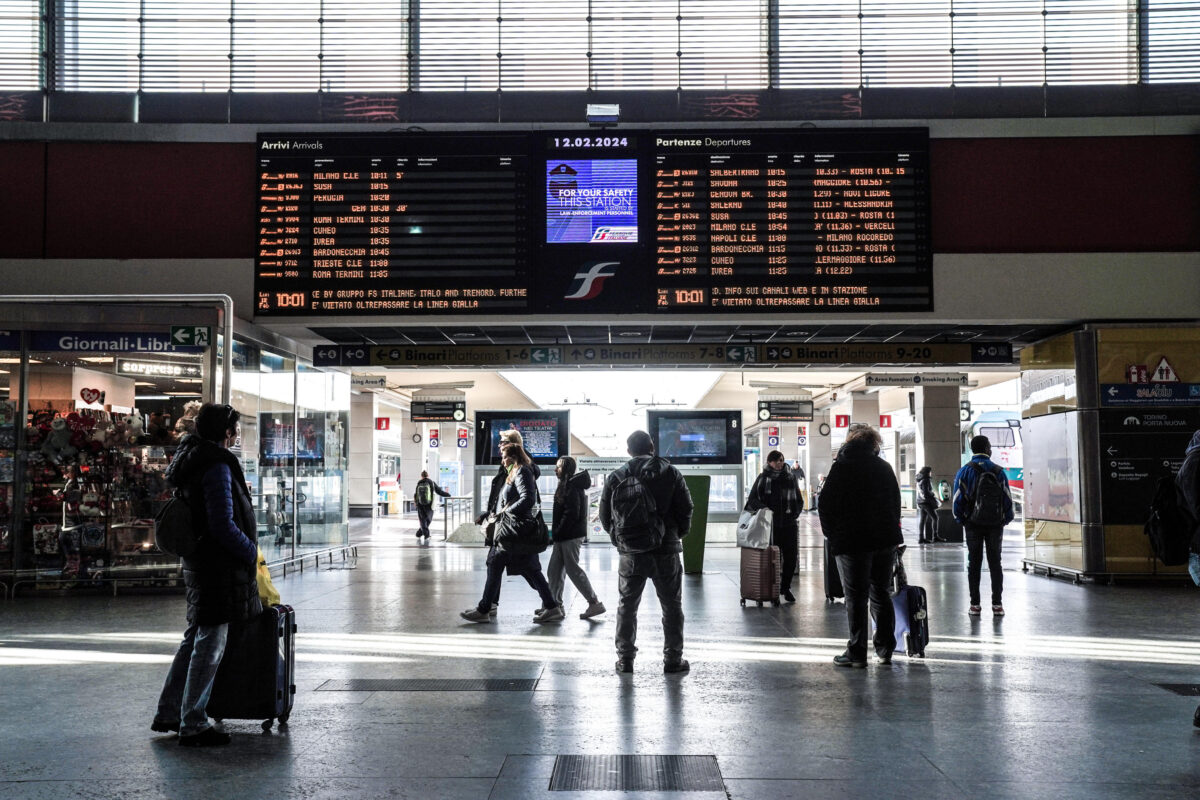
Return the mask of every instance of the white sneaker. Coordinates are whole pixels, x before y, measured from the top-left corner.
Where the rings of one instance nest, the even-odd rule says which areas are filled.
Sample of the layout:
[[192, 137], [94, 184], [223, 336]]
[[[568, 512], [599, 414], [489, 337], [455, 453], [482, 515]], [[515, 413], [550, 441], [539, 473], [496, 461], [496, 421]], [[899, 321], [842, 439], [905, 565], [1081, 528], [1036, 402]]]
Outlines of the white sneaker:
[[534, 622], [539, 623], [557, 622], [563, 620], [565, 616], [562, 606], [557, 606], [546, 610], [540, 615], [534, 617]]
[[590, 603], [586, 610], [580, 614], [580, 618], [585, 620], [606, 613], [606, 608], [602, 602], [598, 600], [596, 602]]

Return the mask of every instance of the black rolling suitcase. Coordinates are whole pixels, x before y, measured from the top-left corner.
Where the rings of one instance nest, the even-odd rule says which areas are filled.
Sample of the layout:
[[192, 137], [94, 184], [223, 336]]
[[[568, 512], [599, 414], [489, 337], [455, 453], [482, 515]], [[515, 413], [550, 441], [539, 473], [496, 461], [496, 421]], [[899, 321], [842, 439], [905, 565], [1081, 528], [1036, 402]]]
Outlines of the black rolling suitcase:
[[936, 536], [938, 540], [947, 542], [960, 543], [964, 541], [963, 526], [953, 517], [953, 509], [949, 506], [938, 509], [936, 516]]
[[295, 692], [295, 663], [294, 636], [296, 631], [295, 610], [289, 605], [275, 605], [267, 608], [256, 618], [245, 623], [231, 624], [226, 649], [221, 661], [207, 708], [208, 715], [215, 719], [261, 719], [263, 730], [269, 730], [276, 719], [283, 726], [290, 716]]
[[832, 602], [837, 598], [844, 598], [844, 593], [835, 558], [830, 553], [828, 541], [827, 538], [824, 542], [824, 589], [827, 602]]

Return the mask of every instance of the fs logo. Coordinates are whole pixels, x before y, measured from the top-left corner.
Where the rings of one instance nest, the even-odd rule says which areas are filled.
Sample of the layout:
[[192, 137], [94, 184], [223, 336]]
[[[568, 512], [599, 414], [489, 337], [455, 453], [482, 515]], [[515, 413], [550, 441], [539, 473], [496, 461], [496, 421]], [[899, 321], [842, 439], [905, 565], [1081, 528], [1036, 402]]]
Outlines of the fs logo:
[[593, 299], [601, 293], [606, 279], [614, 276], [620, 262], [593, 262], [585, 271], [577, 272], [572, 283], [565, 294], [563, 299], [586, 300]]

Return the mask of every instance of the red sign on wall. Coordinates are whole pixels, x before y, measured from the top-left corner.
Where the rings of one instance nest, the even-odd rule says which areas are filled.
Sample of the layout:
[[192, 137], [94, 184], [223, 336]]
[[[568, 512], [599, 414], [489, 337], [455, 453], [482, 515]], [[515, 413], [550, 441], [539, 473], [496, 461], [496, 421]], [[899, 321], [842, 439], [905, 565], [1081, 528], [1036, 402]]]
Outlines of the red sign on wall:
[[384, 431], [390, 429], [390, 417], [381, 417], [379, 418], [375, 418], [375, 430]]
[[778, 427], [768, 427], [768, 436], [778, 436], [779, 432]]
[[440, 446], [439, 435], [439, 428], [430, 428], [428, 435], [429, 448], [437, 448]]
[[892, 419], [891, 415], [880, 415], [879, 420], [879, 428], [892, 428]]
[[835, 415], [835, 427], [840, 428], [848, 428], [850, 424], [850, 415]]

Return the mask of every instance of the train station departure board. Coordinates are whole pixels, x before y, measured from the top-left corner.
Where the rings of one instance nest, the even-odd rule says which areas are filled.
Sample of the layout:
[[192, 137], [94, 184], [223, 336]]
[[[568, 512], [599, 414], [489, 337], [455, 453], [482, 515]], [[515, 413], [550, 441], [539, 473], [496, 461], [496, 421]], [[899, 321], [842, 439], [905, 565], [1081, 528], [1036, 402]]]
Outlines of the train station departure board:
[[258, 250], [255, 283], [259, 316], [315, 316], [413, 314], [480, 315], [510, 312], [566, 314], [920, 311], [932, 309], [927, 130], [923, 129], [655, 131], [611, 128], [575, 131], [292, 135], [260, 135], [258, 142]]

